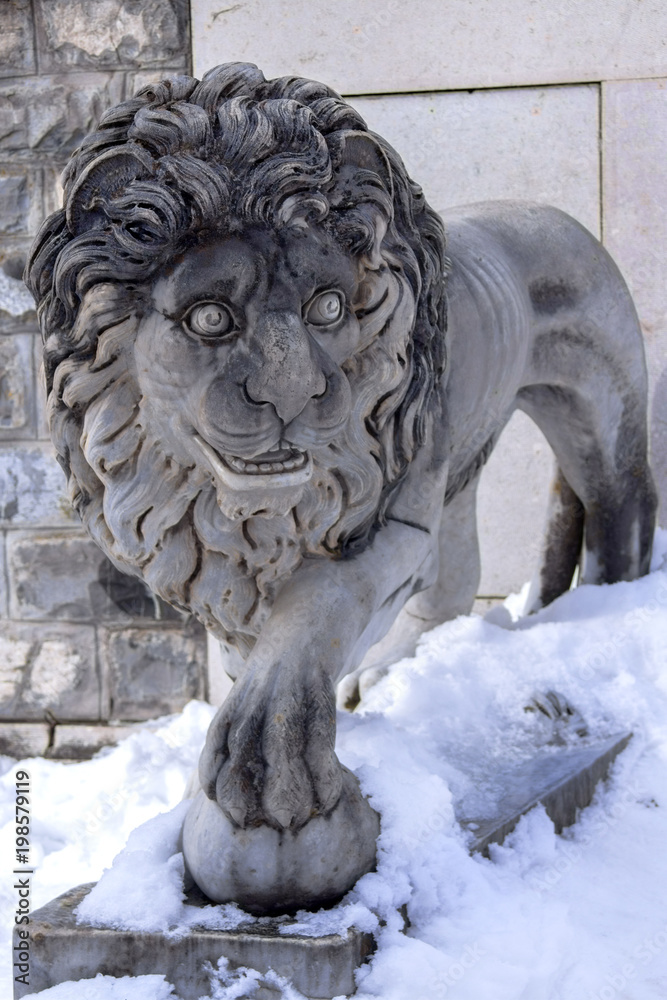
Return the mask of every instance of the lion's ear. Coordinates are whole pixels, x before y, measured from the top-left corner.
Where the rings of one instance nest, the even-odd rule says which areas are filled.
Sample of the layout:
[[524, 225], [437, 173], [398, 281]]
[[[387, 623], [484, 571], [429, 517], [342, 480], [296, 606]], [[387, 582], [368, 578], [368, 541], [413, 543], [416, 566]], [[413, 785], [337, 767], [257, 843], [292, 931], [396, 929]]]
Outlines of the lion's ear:
[[391, 167], [384, 151], [372, 134], [358, 131], [343, 132], [340, 138], [341, 146], [339, 152], [339, 167], [347, 165], [374, 172], [379, 176], [393, 201], [393, 180]]
[[108, 220], [104, 210], [104, 205], [120, 195], [132, 181], [149, 177], [153, 172], [153, 160], [149, 153], [139, 146], [126, 146], [106, 150], [89, 163], [74, 182], [71, 189], [66, 196], [66, 217], [69, 230], [74, 235], [79, 235], [85, 232], [104, 227]]

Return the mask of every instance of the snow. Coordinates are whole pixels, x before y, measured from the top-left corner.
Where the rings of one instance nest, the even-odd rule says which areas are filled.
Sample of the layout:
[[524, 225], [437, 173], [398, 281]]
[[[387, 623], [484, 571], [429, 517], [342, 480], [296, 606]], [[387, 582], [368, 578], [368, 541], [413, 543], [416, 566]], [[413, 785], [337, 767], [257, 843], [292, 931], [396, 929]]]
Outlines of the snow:
[[[518, 595], [487, 619], [463, 616], [428, 633], [414, 658], [403, 660], [367, 695], [359, 712], [339, 717], [338, 753], [343, 763], [354, 770], [382, 819], [377, 871], [364, 876], [337, 908], [297, 917], [301, 934], [342, 933], [349, 925], [376, 931], [379, 946], [371, 962], [359, 971], [357, 1000], [622, 1000], [657, 1000], [667, 995], [667, 687], [667, 568], [663, 568], [667, 532], [659, 536], [652, 575], [632, 583], [577, 588], [535, 616], [521, 619]], [[102, 751], [93, 761], [73, 765], [38, 759], [20, 763], [31, 773], [33, 910], [71, 886], [103, 878], [81, 909], [80, 917], [109, 926], [157, 930], [178, 938], [196, 923], [229, 928], [251, 919], [234, 906], [195, 909], [184, 904], [178, 834], [186, 805], [180, 801], [214, 709], [194, 701], [179, 715], [148, 724], [118, 747]], [[491, 775], [501, 761], [520, 761], [549, 736], [543, 717], [523, 710], [535, 693], [557, 690], [583, 714], [593, 737], [633, 731], [633, 738], [576, 824], [559, 837], [542, 808], [533, 809], [489, 859], [469, 855], [464, 832], [455, 821], [455, 804], [465, 798], [474, 802], [479, 777]], [[41, 1000], [177, 1000], [163, 975], [115, 979], [101, 976], [41, 992]], [[299, 1000], [293, 986], [276, 975], [229, 969], [223, 960], [210, 974], [214, 1000], [251, 996], [264, 983], [285, 1000]], [[14, 761], [4, 758], [0, 780], [0, 845], [6, 859], [14, 857]], [[3, 979], [11, 996], [10, 935], [17, 895], [9, 876], [0, 885]], [[406, 904], [410, 925], [405, 933], [399, 908]], [[500, 791], [487, 780], [484, 796]]]
[[63, 983], [49, 989], [28, 996], [26, 1000], [37, 997], [41, 1000], [175, 1000], [173, 989], [163, 975], [155, 975], [136, 977], [126, 977], [116, 978], [108, 976], [97, 975], [94, 979], [83, 980], [76, 983]]

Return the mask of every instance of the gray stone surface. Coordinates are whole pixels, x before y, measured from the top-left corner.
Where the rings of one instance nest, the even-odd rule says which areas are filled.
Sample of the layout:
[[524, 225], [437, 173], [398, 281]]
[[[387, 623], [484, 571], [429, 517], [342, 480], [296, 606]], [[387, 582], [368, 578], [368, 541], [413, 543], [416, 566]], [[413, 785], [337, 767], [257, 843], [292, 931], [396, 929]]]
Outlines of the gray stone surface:
[[9, 593], [8, 580], [6, 562], [6, 532], [0, 530], [0, 619], [8, 617]]
[[0, 77], [18, 76], [35, 72], [36, 67], [34, 45], [34, 26], [31, 0], [5, 0], [0, 6]]
[[136, 618], [159, 620], [170, 619], [178, 622], [183, 616], [151, 593], [140, 579], [119, 573], [96, 545], [82, 530], [75, 531], [42, 533], [14, 531], [10, 533], [8, 542], [7, 567], [11, 597], [10, 616], [20, 620], [65, 620], [75, 622], [120, 622], [129, 626]]
[[[71, 890], [31, 914], [31, 954], [30, 985], [15, 984], [14, 1000], [66, 981], [93, 978], [98, 973], [111, 976], [163, 974], [174, 986], [181, 1000], [199, 1000], [209, 994], [209, 979], [203, 965], [208, 962], [215, 968], [221, 955], [229, 960], [231, 968], [250, 967], [264, 974], [270, 969], [289, 980], [306, 1000], [329, 1000], [349, 996], [355, 992], [354, 972], [374, 948], [372, 936], [351, 929], [345, 937], [337, 935], [315, 938], [279, 932], [290, 925], [285, 919], [257, 925], [249, 923], [233, 931], [192, 930], [183, 939], [175, 940], [161, 935], [93, 928], [76, 923], [74, 910], [93, 886], [89, 884]], [[254, 1000], [278, 1000], [279, 993], [263, 985], [252, 995]], [[206, 903], [198, 894], [190, 893], [187, 900], [190, 905], [200, 906]]]
[[114, 746], [138, 730], [135, 724], [95, 725], [75, 724], [77, 725], [56, 725], [54, 729], [53, 740], [48, 753], [49, 758], [61, 760], [85, 760], [89, 759], [102, 748], [108, 746]]
[[484, 617], [493, 609], [503, 604], [504, 598], [502, 597], [485, 597], [481, 596], [476, 598], [472, 609], [471, 614]]
[[58, 157], [61, 163], [96, 123], [105, 108], [123, 99], [124, 74], [107, 72], [83, 72], [74, 74], [43, 75], [0, 82], [0, 156], [27, 159], [37, 154]]
[[100, 714], [100, 683], [96, 665], [94, 627], [34, 623], [0, 622], [0, 719], [21, 720], [43, 719], [47, 712], [57, 719], [66, 721], [98, 719]]
[[19, 277], [23, 269], [27, 250], [22, 247], [19, 241], [15, 246], [12, 240], [5, 243], [4, 252], [0, 249], [0, 334], [16, 331], [24, 332], [36, 330], [37, 322], [34, 300]]
[[25, 444], [15, 446], [5, 445], [0, 447], [0, 527], [12, 527], [17, 528], [50, 526], [57, 527], [79, 527], [79, 521], [65, 494], [64, 476], [55, 459], [52, 446], [44, 443]]
[[49, 747], [51, 732], [51, 727], [45, 723], [30, 723], [0, 722], [0, 755], [5, 755], [20, 759], [44, 755]]
[[166, 79], [172, 79], [178, 76], [182, 71], [176, 70], [155, 69], [149, 70], [128, 71], [125, 75], [126, 79], [125, 91], [126, 95], [126, 99], [144, 87], [151, 85], [155, 85]]
[[63, 619], [69, 621], [91, 621], [95, 619], [94, 604], [100, 619], [119, 618], [129, 620], [109, 599], [98, 581], [101, 568], [107, 561], [97, 546], [82, 532], [63, 532], [38, 535], [31, 532], [11, 532], [9, 536], [7, 562], [11, 596], [10, 614], [13, 619]]
[[603, 90], [603, 144], [604, 240], [629, 283], [638, 311], [645, 340], [652, 398], [650, 416], [653, 466], [662, 500], [661, 522], [665, 524], [667, 495], [667, 296], [667, 126], [667, 79], [633, 80], [605, 84]]
[[180, 710], [191, 698], [205, 698], [206, 650], [206, 636], [202, 627], [193, 622], [185, 629], [172, 626], [149, 628], [100, 629], [100, 660], [109, 686], [110, 718], [122, 720], [143, 720]]
[[41, 334], [37, 333], [33, 335], [33, 342], [35, 389], [36, 435], [38, 439], [49, 440], [49, 432], [46, 403], [46, 390], [43, 361], [43, 351]]
[[35, 235], [43, 217], [43, 172], [37, 167], [20, 165], [16, 163], [5, 163], [0, 166], [0, 237], [23, 237]]
[[465, 801], [457, 804], [457, 815], [462, 825], [471, 832], [471, 850], [488, 853], [489, 844], [501, 842], [513, 830], [521, 817], [539, 803], [544, 806], [558, 833], [575, 822], [579, 810], [591, 804], [597, 783], [607, 777], [611, 765], [619, 753], [627, 746], [632, 734], [625, 733], [592, 742], [582, 740], [583, 746], [548, 747], [522, 763], [486, 773], [483, 778], [494, 791], [495, 797], [490, 795], [484, 811], [471, 814]]
[[36, 424], [33, 358], [33, 337], [30, 333], [12, 336], [0, 337], [0, 441], [34, 438], [36, 433]]
[[392, 93], [606, 80], [667, 74], [667, 9], [661, 0], [606, 0], [603, 5], [584, 2], [556, 4], [543, 0], [416, 0], [409, 4], [394, 0], [340, 0], [335, 4], [315, 4], [306, 0], [248, 0], [241, 4], [220, 4], [219, 0], [195, 0], [192, 15], [194, 73], [198, 76], [220, 62], [232, 60], [256, 61], [269, 76], [294, 75], [325, 80], [342, 94]]
[[187, 34], [188, 12], [187, 0], [146, 0], [138, 3], [134, 0], [105, 0], [101, 3], [93, 0], [34, 0], [42, 72], [92, 67], [107, 68], [168, 65], [187, 68], [187, 51], [184, 42]]
[[486, 200], [514, 198], [549, 203], [573, 215], [595, 234], [599, 236], [600, 210], [599, 159], [599, 88], [595, 86], [562, 87], [407, 95], [350, 99], [350, 103], [361, 113], [370, 128], [386, 138], [401, 155], [411, 176], [422, 186], [428, 201], [438, 212], [451, 206]]

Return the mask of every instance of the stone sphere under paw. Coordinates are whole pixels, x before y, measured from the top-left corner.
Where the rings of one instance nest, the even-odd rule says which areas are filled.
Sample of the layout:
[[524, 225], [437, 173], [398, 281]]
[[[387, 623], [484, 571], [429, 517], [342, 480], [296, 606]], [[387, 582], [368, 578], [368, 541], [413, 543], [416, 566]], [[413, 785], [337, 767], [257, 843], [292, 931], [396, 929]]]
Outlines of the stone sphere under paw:
[[257, 915], [272, 915], [304, 908], [316, 909], [339, 900], [362, 875], [375, 868], [376, 840], [380, 830], [380, 818], [362, 794], [355, 775], [343, 767], [343, 787], [339, 801], [327, 816], [315, 816], [298, 831], [278, 831], [266, 825], [242, 829], [234, 825], [217, 805], [199, 790], [185, 819], [183, 830], [183, 850], [186, 866], [199, 888], [214, 902], [235, 902], [250, 913]]

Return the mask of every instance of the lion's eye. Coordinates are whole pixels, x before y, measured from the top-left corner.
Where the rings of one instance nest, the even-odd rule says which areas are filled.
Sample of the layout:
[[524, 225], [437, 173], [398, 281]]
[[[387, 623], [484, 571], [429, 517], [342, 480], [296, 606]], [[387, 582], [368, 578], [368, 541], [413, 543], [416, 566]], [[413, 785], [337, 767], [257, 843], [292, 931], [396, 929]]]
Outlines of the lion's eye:
[[319, 294], [307, 305], [304, 319], [309, 323], [316, 326], [328, 326], [338, 321], [343, 314], [344, 308], [344, 300], [342, 294], [335, 290], [327, 290]]
[[233, 331], [235, 325], [233, 316], [227, 307], [219, 303], [207, 302], [194, 306], [186, 316], [184, 322], [188, 329], [201, 337], [210, 338], [222, 337]]

